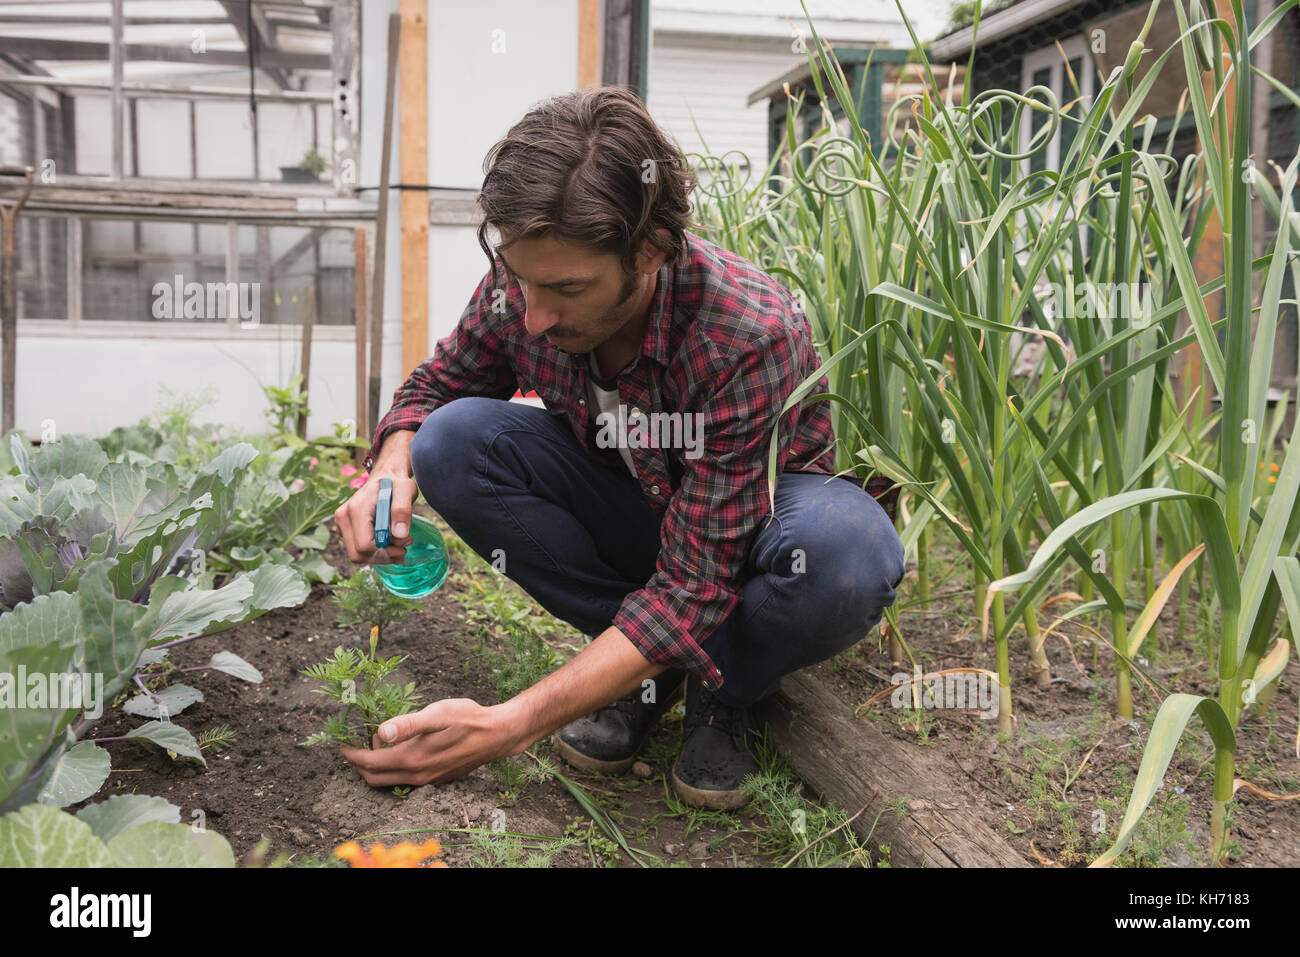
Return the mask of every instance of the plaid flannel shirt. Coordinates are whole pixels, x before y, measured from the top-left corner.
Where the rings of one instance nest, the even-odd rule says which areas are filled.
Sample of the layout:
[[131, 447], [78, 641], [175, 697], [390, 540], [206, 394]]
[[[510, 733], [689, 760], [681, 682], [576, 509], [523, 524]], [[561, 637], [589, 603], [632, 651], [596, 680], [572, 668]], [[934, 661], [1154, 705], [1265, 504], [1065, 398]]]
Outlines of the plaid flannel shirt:
[[[628, 425], [654, 436], [639, 413], [698, 413], [703, 435], [703, 454], [687, 459], [685, 448], [630, 448], [645, 500], [661, 518], [661, 545], [655, 573], [642, 588], [627, 595], [613, 622], [651, 662], [686, 669], [715, 691], [725, 680], [702, 645], [740, 602], [743, 569], [755, 534], [770, 510], [767, 470], [769, 443], [778, 412], [794, 388], [820, 365], [809, 324], [790, 292], [753, 263], [691, 233], [686, 264], [660, 268], [642, 351], [616, 378], [620, 402], [628, 406]], [[414, 430], [438, 407], [461, 396], [509, 397], [535, 390], [548, 412], [563, 419], [589, 454], [606, 463], [618, 450], [593, 447], [596, 432], [587, 400], [588, 356], [571, 356], [524, 329], [524, 295], [497, 259], [474, 293], [457, 326], [396, 391], [392, 408], [380, 421], [365, 464], [370, 469], [386, 436], [396, 430]], [[834, 437], [828, 403], [819, 401], [805, 408], [795, 405], [780, 419], [777, 470], [834, 473]], [[893, 512], [889, 480], [875, 479], [866, 488]], [[828, 391], [825, 376], [812, 391]]]

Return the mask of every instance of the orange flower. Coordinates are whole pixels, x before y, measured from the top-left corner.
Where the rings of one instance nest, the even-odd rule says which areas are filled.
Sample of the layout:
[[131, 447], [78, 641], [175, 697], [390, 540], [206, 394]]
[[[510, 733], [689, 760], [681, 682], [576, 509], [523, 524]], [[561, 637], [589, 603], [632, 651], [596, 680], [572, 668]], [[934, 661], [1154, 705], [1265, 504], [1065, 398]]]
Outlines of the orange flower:
[[[378, 842], [372, 843], [367, 850], [363, 850], [357, 841], [349, 841], [335, 849], [335, 856], [348, 861], [355, 868], [368, 867], [407, 868], [418, 867], [427, 859], [437, 857], [442, 851], [442, 845], [435, 839], [430, 839], [419, 846], [408, 841], [404, 841], [390, 848]], [[429, 865], [435, 867], [448, 867], [445, 862], [438, 860]]]

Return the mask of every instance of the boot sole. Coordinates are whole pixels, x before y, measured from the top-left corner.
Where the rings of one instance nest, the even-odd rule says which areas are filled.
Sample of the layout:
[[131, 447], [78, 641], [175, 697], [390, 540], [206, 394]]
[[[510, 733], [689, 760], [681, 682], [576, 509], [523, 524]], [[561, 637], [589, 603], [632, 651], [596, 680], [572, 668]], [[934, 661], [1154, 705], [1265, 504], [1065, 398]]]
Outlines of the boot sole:
[[636, 762], [636, 754], [620, 761], [605, 761], [593, 758], [579, 751], [562, 740], [557, 732], [551, 736], [551, 741], [564, 761], [570, 765], [581, 770], [595, 771], [610, 774], [620, 774], [626, 772]]
[[558, 730], [551, 735], [551, 742], [565, 762], [578, 769], [594, 771], [610, 774], [622, 774], [629, 770], [636, 761], [641, 750], [653, 731], [654, 726], [684, 694], [685, 679], [670, 694], [657, 715], [653, 718], [651, 725], [644, 738], [629, 757], [614, 761], [601, 760], [587, 755], [560, 739]]
[[750, 803], [752, 796], [740, 790], [719, 791], [696, 788], [684, 783], [678, 776], [674, 765], [671, 774], [671, 781], [675, 792], [684, 803], [693, 807], [715, 810], [736, 810]]

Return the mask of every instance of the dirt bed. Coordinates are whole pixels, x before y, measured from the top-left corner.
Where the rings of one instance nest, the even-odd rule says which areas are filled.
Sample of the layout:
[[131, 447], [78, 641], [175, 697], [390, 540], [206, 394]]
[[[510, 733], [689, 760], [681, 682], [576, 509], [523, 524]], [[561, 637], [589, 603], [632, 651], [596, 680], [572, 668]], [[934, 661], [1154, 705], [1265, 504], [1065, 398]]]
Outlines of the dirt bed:
[[[1047, 690], [1034, 686], [1023, 628], [1012, 634], [1010, 657], [1016, 732], [1009, 741], [998, 741], [998, 720], [953, 710], [894, 708], [889, 694], [861, 713], [902, 743], [932, 750], [951, 770], [951, 781], [986, 822], [1029, 861], [1042, 866], [1083, 866], [1113, 844], [1159, 701], [1133, 678], [1134, 723], [1115, 721], [1115, 675], [1110, 650], [1103, 644], [1094, 667], [1094, 638], [1081, 627], [1065, 625], [1069, 643], [1053, 635], [1046, 643], [1053, 679]], [[1121, 864], [1133, 866], [1207, 866], [1209, 857], [1214, 764], [1212, 743], [1199, 719], [1194, 718], [1183, 736], [1158, 792]], [[956, 584], [934, 591], [936, 598], [922, 611], [915, 603], [915, 571], [901, 585], [898, 602], [904, 639], [927, 673], [960, 666], [996, 670], [992, 638], [982, 643], [967, 590]], [[1295, 753], [1300, 665], [1293, 656], [1282, 675], [1279, 689], [1264, 715], [1248, 712], [1239, 729], [1236, 776], [1265, 791], [1284, 796], [1300, 794], [1300, 764]], [[1273, 800], [1241, 788], [1229, 818], [1230, 865], [1244, 867], [1293, 867], [1300, 863], [1300, 800]], [[856, 707], [893, 685], [894, 674], [911, 673], [911, 662], [896, 667], [877, 632], [843, 655], [813, 667], [812, 672], [845, 703]], [[1159, 619], [1160, 657], [1151, 665], [1153, 677], [1171, 691], [1215, 696], [1218, 683], [1191, 628], [1176, 641], [1176, 612], [1172, 601]], [[1188, 606], [1196, 613], [1201, 599], [1194, 589]], [[1054, 619], [1046, 612], [1039, 617], [1044, 631]]]
[[[432, 829], [425, 833], [377, 838], [388, 844], [437, 837], [445, 847], [444, 859], [451, 867], [494, 862], [463, 828], [560, 837], [575, 819], [588, 831], [591, 820], [567, 789], [554, 779], [525, 784], [514, 801], [499, 774], [487, 765], [448, 785], [418, 787], [399, 797], [392, 788], [371, 788], [332, 745], [298, 746], [337, 705], [312, 691], [318, 685], [299, 673], [340, 645], [364, 648], [362, 629], [342, 630], [334, 624], [336, 610], [326, 586], [316, 584], [303, 607], [274, 612], [235, 630], [176, 646], [171, 659], [180, 667], [203, 665], [215, 650], [230, 650], [260, 670], [264, 681], [254, 685], [217, 672], [192, 673], [187, 678], [206, 698], [175, 719], [196, 735], [226, 724], [236, 733], [232, 747], [218, 753], [207, 752], [207, 769], [187, 760], [174, 761], [157, 747], [131, 741], [112, 741], [113, 773], [91, 803], [113, 794], [159, 795], [182, 808], [182, 821], [201, 821], [227, 838], [238, 857], [249, 854], [264, 836], [270, 840], [269, 860], [288, 851], [290, 865], [327, 858], [346, 840], [407, 829]], [[753, 807], [730, 816], [681, 808], [664, 784], [680, 742], [681, 716], [669, 713], [642, 753], [649, 776], [604, 776], [579, 772], [562, 763], [547, 741], [534, 749], [591, 794], [617, 823], [631, 846], [656, 866], [762, 866], [773, 859], [757, 847], [763, 823]], [[422, 704], [449, 697], [467, 697], [488, 705], [498, 700], [490, 683], [478, 668], [468, 668], [465, 612], [452, 595], [464, 586], [465, 563], [454, 554], [449, 581], [403, 622], [386, 628], [380, 653], [409, 655], [397, 677], [415, 683]], [[552, 866], [636, 865], [622, 852], [603, 855], [584, 844], [556, 853]], [[84, 737], [117, 736], [141, 723], [112, 708]], [[336, 538], [326, 558], [346, 575], [352, 570]], [[557, 643], [582, 641], [574, 631], [554, 637]]]

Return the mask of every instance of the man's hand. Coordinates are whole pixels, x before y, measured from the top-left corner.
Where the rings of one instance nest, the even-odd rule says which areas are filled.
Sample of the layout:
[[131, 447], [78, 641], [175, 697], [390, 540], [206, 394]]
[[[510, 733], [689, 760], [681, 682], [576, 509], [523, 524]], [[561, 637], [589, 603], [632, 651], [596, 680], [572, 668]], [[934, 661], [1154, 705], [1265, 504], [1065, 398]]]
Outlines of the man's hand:
[[[403, 429], [387, 437], [365, 484], [333, 514], [350, 560], [357, 565], [371, 563], [401, 563], [405, 556], [405, 549], [413, 540], [409, 534], [413, 504], [419, 488], [410, 477], [409, 443], [415, 432]], [[381, 550], [376, 549], [374, 537], [374, 520], [380, 478], [392, 478], [393, 485], [390, 546]]]
[[368, 784], [375, 786], [436, 784], [456, 779], [489, 762], [524, 750], [526, 746], [517, 746], [517, 728], [507, 719], [502, 706], [486, 707], [464, 697], [437, 701], [416, 712], [391, 719], [383, 724], [374, 739], [376, 750], [343, 747], [341, 755], [356, 766]]
[[665, 665], [649, 663], [620, 629], [611, 626], [571, 660], [507, 702], [489, 708], [463, 698], [443, 699], [417, 712], [393, 718], [383, 724], [373, 741], [378, 751], [342, 747], [341, 755], [355, 765], [371, 786], [441, 783], [460, 777], [490, 761], [524, 752], [534, 742], [575, 719], [592, 712], [637, 688], [665, 669]]

